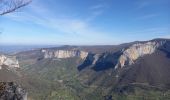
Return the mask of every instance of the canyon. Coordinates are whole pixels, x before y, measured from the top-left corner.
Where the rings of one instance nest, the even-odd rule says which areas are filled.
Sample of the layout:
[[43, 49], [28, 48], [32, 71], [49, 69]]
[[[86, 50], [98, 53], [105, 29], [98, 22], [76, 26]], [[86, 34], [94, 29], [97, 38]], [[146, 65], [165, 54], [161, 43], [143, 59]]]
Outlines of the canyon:
[[[115, 68], [113, 69], [123, 68], [125, 66], [129, 66], [136, 63], [135, 62], [135, 61], [140, 58], [146, 55], [150, 55], [154, 53], [155, 53], [155, 51], [160, 47], [162, 46], [167, 42], [163, 40], [164, 41], [150, 41], [135, 43], [130, 46], [126, 48], [123, 48], [116, 52], [110, 53], [112, 52], [108, 52], [100, 53], [101, 54], [95, 53], [91, 54], [89, 53], [88, 57], [86, 57], [85, 61], [82, 65], [90, 66], [91, 65], [95, 67], [93, 68], [96, 68], [100, 66], [102, 67], [102, 66], [106, 68], [108, 65], [108, 68]], [[85, 64], [88, 62], [90, 64]], [[85, 69], [85, 66], [84, 67]]]
[[138, 88], [140, 89], [141, 93], [150, 96], [148, 92], [156, 91], [161, 97], [162, 90], [170, 90], [169, 84], [170, 84], [169, 74], [170, 66], [170, 40], [166, 39], [154, 39], [156, 40], [144, 41], [136, 41], [131, 43], [116, 45], [118, 46], [65, 46], [49, 48], [41, 48], [39, 49], [20, 52], [12, 55], [2, 54], [0, 56], [0, 64], [2, 68], [0, 71], [0, 75], [1, 79], [15, 80], [17, 83], [22, 84], [23, 87], [28, 93], [29, 98], [34, 98], [34, 100], [50, 100], [54, 98], [66, 100], [71, 98], [74, 100], [105, 100], [105, 98], [111, 98], [111, 94], [113, 99], [117, 97], [113, 95], [121, 96], [119, 94], [135, 93], [135, 89]]
[[[158, 48], [166, 43], [166, 41], [148, 41], [146, 42], [136, 43], [132, 45], [127, 48], [123, 48], [118, 51], [118, 55], [117, 52], [115, 53], [106, 52], [102, 53], [92, 53], [84, 50], [80, 50], [76, 48], [73, 48], [69, 50], [65, 49], [59, 49], [55, 50], [51, 49], [42, 49], [41, 52], [43, 54], [43, 58], [45, 59], [50, 58], [58, 58], [60, 59], [77, 57], [81, 58], [84, 62], [82, 63], [86, 63], [88, 60], [89, 66], [90, 64], [94, 66], [96, 65], [100, 65], [97, 63], [104, 63], [106, 62], [112, 64], [111, 66], [115, 68], [115, 69], [120, 68], [122, 68], [127, 65], [131, 65], [134, 64], [137, 59], [146, 55], [148, 55], [154, 53]], [[19, 63], [15, 56], [10, 56], [0, 55], [0, 66], [5, 65], [9, 66], [12, 68], [19, 68]]]

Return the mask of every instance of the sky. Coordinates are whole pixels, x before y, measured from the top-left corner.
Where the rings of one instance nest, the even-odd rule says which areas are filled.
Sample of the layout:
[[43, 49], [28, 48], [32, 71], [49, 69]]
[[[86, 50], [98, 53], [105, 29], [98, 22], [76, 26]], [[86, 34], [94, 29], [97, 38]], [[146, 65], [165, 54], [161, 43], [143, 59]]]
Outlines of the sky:
[[148, 40], [156, 38], [170, 38], [170, 0], [33, 0], [30, 4], [23, 8], [19, 9], [15, 12], [0, 16], [0, 44], [10, 44], [33, 45], [37, 44], [48, 45], [113, 45], [127, 42]]

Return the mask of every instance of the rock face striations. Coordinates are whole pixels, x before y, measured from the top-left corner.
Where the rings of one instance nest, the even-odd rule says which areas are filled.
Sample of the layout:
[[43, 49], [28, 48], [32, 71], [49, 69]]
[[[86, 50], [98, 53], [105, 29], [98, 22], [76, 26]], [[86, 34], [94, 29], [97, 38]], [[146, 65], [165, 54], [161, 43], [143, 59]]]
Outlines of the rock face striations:
[[81, 59], [85, 59], [87, 57], [88, 53], [88, 52], [77, 50], [57, 50], [53, 51], [47, 50], [42, 50], [42, 51], [44, 54], [44, 58], [55, 58], [53, 57], [58, 58], [67, 58], [76, 57], [80, 57]]
[[120, 67], [121, 68], [125, 66], [125, 65], [129, 65], [134, 64], [134, 61], [138, 59], [138, 58], [148, 54], [150, 54], [154, 53], [156, 49], [165, 43], [166, 42], [148, 42], [146, 43], [138, 43], [133, 45], [127, 49], [123, 51], [122, 55], [120, 57], [116, 66], [114, 67], [116, 68]]
[[5, 65], [9, 67], [10, 68], [19, 68], [19, 64], [17, 59], [15, 58], [17, 57], [10, 56], [0, 55], [0, 69], [1, 69], [2, 65]]
[[142, 42], [136, 43], [128, 47], [118, 51], [118, 52], [111, 53], [105, 52], [107, 53], [97, 54], [90, 54], [90, 52], [87, 58], [86, 56], [85, 62], [81, 65], [79, 66], [81, 66], [80, 70], [81, 68], [85, 68], [85, 66], [82, 66], [83, 65], [86, 65], [87, 68], [87, 66], [91, 65], [96, 69], [100, 69], [111, 68], [111, 67], [116, 69], [118, 68], [122, 68], [127, 65], [131, 65], [134, 64], [137, 59], [146, 55], [148, 55], [154, 53], [158, 48], [166, 43], [166, 41], [149, 41], [147, 42]]
[[[50, 58], [67, 58], [78, 57], [82, 59], [83, 61], [82, 65], [79, 66], [78, 69], [81, 70], [89, 66], [94, 69], [97, 70], [101, 70], [111, 68], [116, 68], [114, 69], [121, 68], [122, 68], [127, 65], [127, 66], [130, 65], [134, 64], [137, 59], [146, 55], [149, 55], [154, 53], [159, 47], [164, 45], [166, 42], [166, 40], [153, 40], [149, 41], [141, 42], [136, 42], [132, 43], [127, 46], [123, 46], [123, 47], [115, 51], [105, 51], [98, 53], [100, 52], [91, 52], [90, 50], [88, 51], [79, 47], [61, 48], [63, 47], [57, 48], [48, 48], [39, 50], [39, 55], [29, 54], [32, 55], [33, 55], [33, 57], [41, 56], [37, 59]], [[7, 57], [3, 55], [0, 55], [0, 66], [5, 65], [13, 67], [19, 67], [18, 61], [17, 61], [15, 57]]]

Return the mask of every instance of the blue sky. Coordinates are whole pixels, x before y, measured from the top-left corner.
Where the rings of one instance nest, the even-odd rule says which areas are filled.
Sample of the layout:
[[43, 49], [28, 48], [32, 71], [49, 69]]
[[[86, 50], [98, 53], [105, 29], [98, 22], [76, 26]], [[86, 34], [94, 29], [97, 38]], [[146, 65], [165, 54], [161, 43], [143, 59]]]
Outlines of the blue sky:
[[14, 12], [0, 17], [0, 32], [1, 30], [0, 39], [0, 44], [32, 44], [65, 45], [107, 45], [111, 45], [134, 41], [139, 40], [147, 40], [155, 38], [170, 38], [170, 0], [33, 0], [33, 2], [27, 6]]

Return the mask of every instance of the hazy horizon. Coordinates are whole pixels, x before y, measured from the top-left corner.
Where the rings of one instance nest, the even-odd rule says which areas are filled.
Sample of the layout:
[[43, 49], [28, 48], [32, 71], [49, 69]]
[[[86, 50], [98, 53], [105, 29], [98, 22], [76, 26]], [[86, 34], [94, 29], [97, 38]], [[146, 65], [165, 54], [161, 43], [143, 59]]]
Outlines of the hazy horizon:
[[23, 46], [30, 47], [28, 46], [33, 46], [37, 47], [35, 46], [42, 47], [51, 47], [66, 46], [93, 46], [108, 45], [119, 45], [133, 42], [140, 41], [140, 42], [144, 41], [148, 41], [156, 39], [170, 39], [170, 38], [151, 38], [153, 39], [148, 39], [144, 40], [146, 39], [142, 40], [136, 40], [128, 41], [120, 43], [114, 44], [115, 43], [111, 44], [44, 44], [46, 43], [42, 44], [29, 44], [25, 43], [27, 44], [21, 44], [23, 43], [19, 44], [6, 43], [2, 44], [4, 43], [0, 43], [0, 46], [10, 46], [8, 47], [13, 46], [22, 46], [25, 47]]
[[170, 0], [0, 0], [0, 100], [84, 100], [170, 100]]

